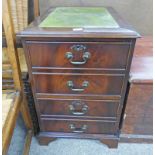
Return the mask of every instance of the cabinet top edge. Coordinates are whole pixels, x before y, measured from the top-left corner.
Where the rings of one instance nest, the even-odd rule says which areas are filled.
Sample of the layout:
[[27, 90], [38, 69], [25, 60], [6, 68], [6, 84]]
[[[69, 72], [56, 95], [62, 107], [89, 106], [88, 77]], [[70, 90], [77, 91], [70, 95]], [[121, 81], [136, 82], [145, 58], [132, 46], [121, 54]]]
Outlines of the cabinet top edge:
[[[117, 23], [120, 26], [112, 28], [102, 27], [91, 28], [81, 27], [40, 27], [39, 25], [47, 18], [49, 14], [53, 12], [56, 8], [52, 8], [48, 10], [45, 14], [41, 16], [36, 18], [29, 26], [22, 31], [18, 33], [17, 32], [17, 37], [22, 37], [20, 38], [27, 37], [51, 37], [58, 37], [67, 38], [71, 37], [76, 38], [137, 38], [141, 37], [140, 34], [135, 31], [126, 21], [122, 19], [114, 9], [110, 7], [105, 7], [108, 11], [109, 13]], [[102, 8], [100, 7], [94, 7], [97, 8]], [[69, 8], [73, 8], [75, 7], [71, 7]]]

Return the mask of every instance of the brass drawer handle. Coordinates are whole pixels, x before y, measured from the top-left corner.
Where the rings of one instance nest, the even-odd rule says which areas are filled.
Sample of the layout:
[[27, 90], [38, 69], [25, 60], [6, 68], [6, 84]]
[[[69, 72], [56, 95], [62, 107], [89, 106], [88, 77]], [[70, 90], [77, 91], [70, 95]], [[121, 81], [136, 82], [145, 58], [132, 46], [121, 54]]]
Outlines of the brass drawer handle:
[[82, 84], [82, 88], [74, 88], [74, 84], [73, 81], [67, 81], [67, 86], [73, 91], [80, 92], [84, 91], [87, 86], [88, 88], [89, 82], [88, 81], [84, 81]]
[[67, 52], [66, 54], [66, 58], [69, 59], [70, 63], [76, 65], [81, 65], [86, 63], [89, 58], [90, 60], [91, 54], [89, 52], [85, 51], [86, 49], [86, 47], [82, 45], [73, 45], [71, 48], [71, 50], [78, 51], [78, 52], [81, 51], [83, 52], [83, 57], [82, 55], [83, 60], [81, 61], [72, 61], [74, 57], [72, 53], [71, 52]]
[[[88, 106], [86, 104], [79, 101], [73, 101], [71, 105], [69, 105], [69, 109], [72, 114], [75, 115], [83, 115], [87, 113], [88, 111]], [[77, 110], [76, 106], [77, 108], [78, 106], [82, 106], [81, 110]]]
[[72, 131], [72, 132], [77, 133], [83, 133], [87, 130], [88, 126], [86, 125], [84, 125], [80, 128], [75, 128], [77, 127], [73, 124], [69, 124], [69, 126]]

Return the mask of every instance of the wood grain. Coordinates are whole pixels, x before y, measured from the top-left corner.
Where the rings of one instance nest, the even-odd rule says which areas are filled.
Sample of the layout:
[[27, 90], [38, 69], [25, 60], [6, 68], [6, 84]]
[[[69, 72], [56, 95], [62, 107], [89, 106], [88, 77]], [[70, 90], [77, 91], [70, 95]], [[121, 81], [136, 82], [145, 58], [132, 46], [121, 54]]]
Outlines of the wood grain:
[[62, 137], [67, 138], [71, 138], [84, 139], [82, 138], [89, 139], [95, 139], [99, 140], [104, 144], [108, 145], [109, 148], [117, 148], [118, 143], [119, 139], [118, 135], [114, 135], [100, 134], [90, 134], [82, 133], [84, 134], [71, 133], [67, 133], [63, 134], [65, 133], [51, 132], [40, 132], [37, 138], [38, 138], [39, 143], [42, 145], [48, 145], [51, 141], [56, 140], [56, 138]]
[[[12, 67], [13, 72], [12, 72], [14, 83], [15, 90], [22, 91], [23, 91], [23, 86], [21, 78], [21, 71], [19, 65], [19, 60], [17, 50], [15, 44], [15, 35], [13, 27], [11, 15], [10, 10], [10, 6], [8, 2], [9, 1], [4, 1], [3, 4], [3, 22], [5, 35], [8, 37], [6, 37], [7, 45], [7, 53], [10, 63]], [[30, 117], [28, 111], [26, 113], [25, 109], [29, 109], [27, 108], [27, 104], [22, 104], [21, 109], [23, 116], [23, 120], [24, 118], [25, 122], [28, 122], [28, 128], [31, 127], [32, 129], [32, 123], [30, 119], [29, 119]]]
[[137, 43], [135, 47], [134, 55], [133, 60], [131, 65], [130, 78], [130, 83], [139, 83], [143, 84], [145, 83], [149, 84], [153, 84], [153, 41], [152, 37], [148, 36], [146, 36], [142, 38], [137, 40]]
[[34, 16], [37, 17], [38, 17], [40, 13], [38, 12], [40, 12], [39, 5], [39, 0], [34, 0]]
[[[72, 116], [81, 117], [93, 117], [91, 118], [98, 117], [103, 117], [107, 118], [116, 119], [117, 115], [117, 111], [119, 107], [119, 102], [114, 100], [78, 100], [80, 99], [71, 100], [67, 99], [67, 100], [60, 99], [56, 99], [44, 100], [38, 99], [37, 102], [38, 105], [39, 103], [39, 107], [40, 115], [45, 117], [55, 115], [62, 117], [74, 117]], [[88, 110], [84, 111], [83, 109], [84, 107], [88, 107], [86, 109]], [[78, 115], [78, 112], [84, 113], [83, 115], [81, 114]], [[73, 106], [74, 110], [70, 110]]]
[[[82, 133], [100, 134], [116, 134], [117, 132], [117, 123], [113, 121], [113, 122], [100, 120], [93, 120], [95, 121], [90, 120], [86, 120], [68, 119], [63, 119], [47, 118], [42, 118], [41, 121], [41, 131], [52, 132], [58, 132], [71, 133], [75, 131], [81, 131], [84, 125], [88, 126], [87, 127], [87, 129], [82, 131]], [[75, 129], [70, 129], [70, 125], [73, 124], [75, 127]]]
[[[124, 100], [132, 57], [136, 38], [140, 36], [128, 25], [109, 7], [108, 10], [116, 20], [121, 28], [119, 29], [85, 29], [81, 31], [73, 31], [73, 29], [67, 28], [40, 28], [39, 25], [44, 18], [48, 15], [51, 10], [43, 17], [37, 19], [24, 31], [18, 34], [17, 36], [22, 37], [22, 41], [24, 48], [29, 71], [30, 79], [40, 128], [39, 137], [39, 142], [42, 144], [47, 144], [52, 140], [59, 137], [76, 138], [82, 138], [99, 139], [110, 147], [117, 147], [119, 136], [119, 124], [121, 123], [122, 109], [124, 105]], [[71, 116], [66, 108], [68, 106], [68, 102], [73, 100], [81, 100], [87, 102], [90, 108], [89, 115], [83, 115], [85, 117]], [[83, 56], [83, 52], [90, 52], [91, 57], [82, 65], [73, 64], [73, 62], [80, 62], [84, 61]], [[82, 45], [87, 47], [85, 51], [80, 50], [75, 50], [71, 47], [74, 45]], [[72, 60], [66, 59], [66, 53], [70, 51], [73, 56]], [[83, 88], [81, 84], [85, 81], [89, 82], [87, 87]], [[68, 87], [67, 82], [72, 80], [73, 84], [73, 87]], [[87, 133], [73, 133], [73, 130], [79, 130]], [[111, 104], [111, 102], [105, 102], [108, 100], [112, 100], [116, 104]], [[101, 105], [98, 101], [100, 100], [106, 100]], [[109, 117], [109, 116], [116, 116], [116, 120]], [[78, 111], [82, 110], [80, 106], [76, 109]], [[116, 102], [120, 103], [118, 109]], [[102, 115], [96, 117], [97, 113]], [[87, 130], [83, 127], [89, 126]], [[77, 92], [80, 88], [81, 92]], [[107, 115], [108, 117], [103, 117]]]
[[[113, 70], [120, 69], [126, 69], [127, 58], [128, 58], [130, 46], [130, 42], [123, 42], [125, 43], [119, 42], [97, 42], [99, 43], [93, 42], [88, 43], [86, 42], [78, 42], [72, 43], [70, 42], [66, 43], [60, 42], [62, 43], [56, 42], [37, 42], [29, 41], [28, 40], [27, 45], [31, 59], [32, 67], [50, 67], [71, 68], [104, 68]], [[70, 51], [73, 55], [73, 57], [72, 61], [77, 62], [82, 62], [83, 60], [82, 55], [83, 57], [84, 52], [88, 52], [90, 53], [90, 57], [86, 62], [85, 64], [79, 65], [74, 65], [69, 62], [71, 61], [66, 58], [66, 53]], [[81, 45], [86, 47], [86, 51], [81, 51], [77, 52], [70, 48], [76, 45]]]
[[14, 70], [13, 74], [13, 78], [15, 83], [15, 86], [17, 90], [20, 90], [21, 86], [21, 78], [20, 76], [21, 74], [19, 66], [19, 61], [16, 48], [15, 47], [15, 33], [14, 33], [12, 21], [10, 11], [8, 6], [9, 6], [8, 2], [6, 1], [5, 1], [1, 4], [3, 4], [3, 22], [5, 35], [7, 36], [6, 39], [8, 47], [7, 48], [6, 53], [7, 51], [7, 56], [8, 56], [13, 70]]
[[[79, 75], [74, 74], [64, 75], [66, 74], [58, 75], [45, 75], [39, 74], [41, 75], [35, 74], [34, 77], [35, 85], [34, 83], [36, 93], [41, 93], [60, 94], [80, 94], [103, 95], [121, 95], [122, 86], [123, 84], [124, 76], [106, 75], [91, 75], [77, 74]], [[72, 81], [75, 89], [84, 89], [84, 91], [75, 91], [68, 87], [67, 83], [68, 81]], [[89, 83], [87, 87], [83, 88], [82, 85], [84, 81], [88, 81]], [[112, 85], [113, 87], [110, 86]]]
[[140, 84], [131, 84], [129, 94], [126, 108], [125, 113], [126, 117], [124, 121], [123, 126], [122, 133], [129, 134], [144, 134], [144, 135], [153, 133], [153, 111], [153, 87], [152, 85]]
[[29, 130], [27, 133], [24, 146], [23, 155], [29, 155], [29, 152], [31, 144], [32, 137], [33, 133], [32, 130]]
[[152, 132], [153, 134], [153, 80], [153, 65], [152, 60], [153, 60], [152, 56], [153, 54], [152, 37], [146, 36], [142, 38], [137, 40], [137, 43], [135, 49], [131, 67], [130, 76], [130, 80], [129, 93], [126, 105], [124, 121], [123, 122], [122, 134], [120, 135], [122, 143], [123, 142], [127, 142], [146, 143], [152, 143], [153, 141]]
[[81, 30], [83, 31], [74, 31], [73, 28], [42, 28], [40, 29], [39, 25], [43, 19], [44, 19], [55, 9], [53, 8], [49, 9], [43, 16], [36, 18], [32, 24], [27, 28], [27, 31], [23, 31], [19, 33], [18, 32], [18, 36], [25, 37], [29, 37], [33, 38], [35, 37], [40, 38], [40, 34], [43, 36], [41, 37], [45, 37], [50, 38], [48, 37], [55, 38], [69, 38], [67, 37], [74, 38], [124, 38], [124, 39], [128, 38], [132, 39], [133, 38], [137, 38], [141, 36], [134, 30], [133, 30], [131, 26], [121, 18], [115, 10], [110, 7], [107, 7], [107, 8], [110, 13], [114, 18], [117, 22], [119, 24], [120, 28], [116, 29], [116, 28], [107, 29], [97, 28], [87, 28]]

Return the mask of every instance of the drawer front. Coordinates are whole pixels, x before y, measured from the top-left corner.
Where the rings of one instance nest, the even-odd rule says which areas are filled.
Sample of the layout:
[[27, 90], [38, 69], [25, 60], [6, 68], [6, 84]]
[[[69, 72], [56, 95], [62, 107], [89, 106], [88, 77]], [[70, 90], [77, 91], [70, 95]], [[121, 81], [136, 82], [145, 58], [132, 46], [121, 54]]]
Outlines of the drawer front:
[[68, 100], [54, 99], [46, 100], [38, 99], [37, 102], [39, 105], [39, 109], [41, 116], [45, 116], [44, 117], [52, 115], [67, 116], [73, 117], [74, 116], [80, 116], [87, 117], [85, 116], [94, 117], [101, 117], [112, 118], [116, 119], [117, 115], [117, 111], [119, 106], [119, 102], [118, 101], [94, 100]]
[[99, 134], [113, 134], [117, 133], [117, 127], [116, 122], [111, 122], [95, 121], [97, 120], [93, 121], [83, 120], [81, 121], [65, 119], [67, 120], [57, 120], [41, 119], [41, 131], [50, 132], [59, 132], [76, 133], [82, 133]]
[[36, 74], [35, 76], [34, 74], [35, 92], [38, 93], [44, 93], [63, 94], [89, 94], [96, 95], [94, 94], [101, 95], [119, 95], [121, 94], [122, 84], [123, 86], [124, 75], [117, 75], [119, 76], [111, 75], [94, 75], [74, 74], [70, 74], [64, 75], [66, 74], [58, 75], [54, 75], [46, 74], [48, 75], [42, 74]]
[[130, 43], [112, 42], [102, 42], [98, 43], [92, 42], [82, 42], [68, 43], [44, 42], [27, 42], [27, 46], [29, 51], [32, 67], [53, 67], [70, 68], [74, 67], [81, 68], [99, 68], [120, 69], [125, 69], [126, 67], [128, 55], [129, 53]]

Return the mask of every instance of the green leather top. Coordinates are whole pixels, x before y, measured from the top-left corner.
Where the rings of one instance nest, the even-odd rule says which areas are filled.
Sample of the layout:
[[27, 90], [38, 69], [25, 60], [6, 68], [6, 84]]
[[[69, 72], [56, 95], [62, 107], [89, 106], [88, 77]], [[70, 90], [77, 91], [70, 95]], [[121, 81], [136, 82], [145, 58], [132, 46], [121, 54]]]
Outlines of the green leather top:
[[119, 26], [112, 16], [111, 15], [106, 8], [102, 7], [58, 7], [53, 11], [40, 23], [39, 27], [50, 28], [54, 27], [59, 28], [63, 27], [70, 28], [119, 28]]

